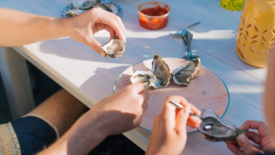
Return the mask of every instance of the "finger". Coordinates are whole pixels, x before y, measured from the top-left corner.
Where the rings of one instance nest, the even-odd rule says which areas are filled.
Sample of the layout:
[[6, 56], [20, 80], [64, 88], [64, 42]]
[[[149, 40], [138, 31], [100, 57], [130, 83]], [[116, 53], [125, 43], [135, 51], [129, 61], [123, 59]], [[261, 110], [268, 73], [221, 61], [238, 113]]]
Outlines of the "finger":
[[241, 148], [243, 149], [244, 153], [249, 154], [263, 153], [262, 152], [262, 151], [256, 148], [249, 140], [244, 134], [239, 134], [241, 135], [238, 135], [236, 139]]
[[255, 143], [259, 145], [261, 144], [262, 137], [257, 133], [252, 131], [246, 131], [245, 135], [249, 138], [247, 139], [249, 139]]
[[[125, 36], [126, 36], [126, 30], [124, 25], [121, 19], [122, 18], [117, 18], [120, 19], [116, 21], [118, 21], [118, 23], [122, 29]], [[125, 40], [126, 42], [126, 37]]]
[[148, 106], [148, 102], [144, 102], [142, 106], [143, 109], [143, 113], [147, 110]]
[[184, 108], [179, 110], [176, 114], [176, 124], [175, 131], [179, 134], [186, 134], [186, 130], [187, 120], [188, 120], [191, 109], [190, 105], [189, 105], [185, 107]]
[[196, 128], [198, 128], [202, 122], [202, 121], [199, 117], [195, 116], [190, 116], [190, 114], [187, 122], [189, 126]]
[[110, 40], [114, 38], [116, 33], [115, 32], [110, 26], [106, 25], [105, 27], [106, 31], [108, 31], [110, 35]]
[[139, 94], [143, 92], [145, 88], [143, 84], [141, 83], [137, 83], [130, 85], [129, 88], [130, 89], [135, 93]]
[[167, 97], [163, 105], [161, 115], [163, 117], [165, 125], [167, 128], [168, 129], [173, 130], [175, 126], [175, 121], [176, 111], [176, 107], [172, 104], [170, 102], [171, 100], [175, 100], [176, 97], [174, 96], [170, 96], [168, 97]]
[[187, 121], [187, 125], [193, 128], [198, 128], [200, 125], [196, 123], [191, 123]]
[[228, 149], [234, 154], [237, 155], [246, 155], [242, 152], [244, 151], [242, 151], [237, 147], [233, 144], [229, 143], [230, 144], [227, 144]]
[[107, 56], [107, 54], [100, 48], [102, 47], [101, 43], [100, 43], [92, 37], [90, 37], [85, 44], [90, 47], [98, 53], [101, 54], [105, 59]]
[[149, 92], [146, 90], [145, 90], [139, 94], [142, 95], [144, 97], [144, 101], [147, 101], [149, 98]]
[[263, 122], [259, 121], [255, 121], [249, 120], [250, 121], [246, 121], [240, 128], [241, 129], [243, 129], [247, 131], [251, 128], [251, 129], [255, 129], [258, 130], [259, 135], [263, 137], [268, 136], [269, 136], [268, 128]]
[[99, 17], [100, 22], [104, 23], [105, 24], [110, 26], [116, 33], [117, 35], [118, 33], [119, 38], [125, 42], [126, 42], [126, 38], [122, 28], [117, 21], [117, 18], [120, 18], [113, 15], [113, 14], [103, 10], [103, 11], [100, 15], [100, 19]]
[[191, 107], [191, 111], [193, 111], [193, 113], [199, 116], [200, 114], [201, 116], [201, 111], [195, 106], [193, 104], [189, 103]]

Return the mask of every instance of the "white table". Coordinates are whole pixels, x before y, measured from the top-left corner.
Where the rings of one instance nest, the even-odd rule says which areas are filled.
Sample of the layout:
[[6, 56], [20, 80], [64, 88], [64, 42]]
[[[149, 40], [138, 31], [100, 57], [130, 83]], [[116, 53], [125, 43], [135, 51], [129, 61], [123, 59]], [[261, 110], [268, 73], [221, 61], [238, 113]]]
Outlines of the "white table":
[[[181, 30], [194, 23], [199, 21], [202, 23], [190, 30], [194, 35], [192, 47], [194, 53], [200, 56], [203, 65], [221, 77], [229, 89], [230, 95], [230, 105], [224, 119], [238, 126], [248, 119], [264, 121], [262, 102], [263, 87], [266, 73], [266, 69], [256, 68], [248, 65], [239, 59], [236, 52], [235, 35], [241, 14], [241, 12], [231, 12], [220, 8], [218, 0], [170, 1], [166, 0], [172, 10], [170, 16], [168, 26], [161, 30], [153, 31], [145, 30], [138, 23], [137, 5], [148, 0], [133, 1], [135, 0], [115, 0], [124, 10], [122, 20], [127, 30], [127, 36], [126, 51], [122, 57], [117, 59], [109, 58], [105, 59], [86, 46], [69, 38], [63, 38], [55, 40], [35, 43], [21, 47], [5, 48], [6, 52], [1, 51], [2, 73], [7, 86], [12, 86], [8, 93], [9, 96], [18, 99], [30, 100], [29, 104], [25, 110], [14, 110], [14, 117], [19, 116], [33, 107], [31, 96], [21, 97], [17, 95], [24, 93], [28, 95], [30, 91], [28, 87], [28, 76], [25, 72], [19, 73], [13, 71], [19, 70], [14, 66], [22, 66], [21, 71], [26, 69], [24, 66], [24, 59], [18, 55], [14, 57], [21, 60], [18, 61], [8, 54], [15, 55], [17, 54], [11, 50], [15, 50], [26, 59], [32, 63], [89, 107], [92, 107], [96, 102], [105, 97], [112, 94], [114, 82], [121, 72], [131, 65], [140, 61], [152, 58], [153, 54], [158, 54], [164, 57], [175, 57], [180, 58], [185, 55], [186, 50], [182, 40], [171, 37], [169, 33]], [[61, 12], [65, 6], [69, 4], [72, 0], [0, 0], [0, 7], [9, 8], [31, 13], [47, 16], [60, 17]], [[186, 147], [183, 154], [193, 155], [202, 154], [206, 155], [227, 154], [231, 154], [224, 143], [212, 143], [204, 140], [199, 133], [193, 133], [188, 135], [188, 139]], [[142, 149], [146, 150], [151, 133], [140, 128], [137, 128], [123, 134], [127, 137]], [[98, 40], [103, 43], [107, 42], [109, 38], [108, 33], [103, 31], [96, 34]], [[18, 80], [15, 76], [24, 77], [20, 81], [27, 82], [16, 87]], [[17, 101], [10, 101], [18, 106], [25, 107]], [[26, 88], [25, 91], [17, 90], [18, 87]]]

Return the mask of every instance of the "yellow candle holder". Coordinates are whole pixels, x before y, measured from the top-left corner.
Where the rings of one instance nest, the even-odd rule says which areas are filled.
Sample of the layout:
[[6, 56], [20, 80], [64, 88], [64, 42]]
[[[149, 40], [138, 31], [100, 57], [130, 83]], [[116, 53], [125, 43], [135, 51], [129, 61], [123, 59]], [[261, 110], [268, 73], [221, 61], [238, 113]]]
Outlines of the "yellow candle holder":
[[225, 9], [227, 10], [234, 11], [239, 11], [243, 9], [245, 2], [245, 0], [220, 0], [220, 6]]
[[275, 0], [247, 0], [244, 7], [240, 20], [239, 25], [236, 36], [236, 43], [237, 53], [240, 58], [245, 62], [253, 66], [260, 67], [266, 67], [267, 63], [267, 59], [270, 52], [270, 48], [274, 45], [275, 41], [275, 27], [274, 23], [275, 7]]

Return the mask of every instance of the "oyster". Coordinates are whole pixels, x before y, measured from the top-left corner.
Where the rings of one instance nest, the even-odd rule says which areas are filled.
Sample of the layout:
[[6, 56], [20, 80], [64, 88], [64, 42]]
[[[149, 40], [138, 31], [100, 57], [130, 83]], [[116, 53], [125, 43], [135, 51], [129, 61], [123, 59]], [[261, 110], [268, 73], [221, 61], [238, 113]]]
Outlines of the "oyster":
[[148, 71], [136, 71], [132, 76], [130, 80], [132, 84], [139, 82], [142, 82], [144, 85], [146, 90], [147, 89], [150, 87], [152, 87], [156, 89], [163, 88], [164, 88], [169, 85], [171, 76], [169, 66], [163, 61], [161, 57], [155, 54], [154, 57], [154, 59], [152, 63], [152, 72]]
[[144, 84], [145, 88], [146, 89], [147, 89], [152, 86], [154, 87], [154, 82], [156, 81], [156, 77], [152, 72], [148, 71], [136, 71], [132, 76], [130, 80], [132, 84], [134, 84], [140, 82]]
[[106, 44], [102, 47], [102, 50], [108, 55], [113, 58], [116, 58], [121, 57], [125, 50], [125, 46], [122, 40], [119, 39], [117, 35], [116, 37], [112, 39]]
[[85, 2], [79, 7], [77, 8], [83, 10], [88, 10], [94, 7], [95, 5], [100, 4], [100, 0], [90, 0]]
[[210, 141], [216, 142], [219, 141], [223, 141], [234, 140], [240, 134], [245, 134], [245, 130], [239, 129], [238, 129], [233, 125], [225, 122], [220, 119], [217, 114], [216, 114], [210, 109], [203, 109], [200, 117], [202, 120], [202, 122], [198, 129], [198, 131], [202, 134], [204, 138]]
[[157, 80], [155, 82], [155, 88], [164, 88], [168, 86], [170, 82], [171, 75], [169, 67], [166, 63], [161, 57], [156, 54], [154, 55], [154, 59], [152, 63], [152, 71], [155, 76], [156, 74]]
[[188, 86], [193, 79], [199, 74], [199, 69], [201, 65], [201, 64], [200, 60], [198, 56], [196, 56], [196, 59], [192, 60], [188, 63], [187, 64], [180, 67], [176, 69], [172, 72], [174, 82], [179, 85]]
[[84, 10], [74, 9], [69, 11], [65, 14], [69, 17], [73, 17], [76, 16], [85, 12]]

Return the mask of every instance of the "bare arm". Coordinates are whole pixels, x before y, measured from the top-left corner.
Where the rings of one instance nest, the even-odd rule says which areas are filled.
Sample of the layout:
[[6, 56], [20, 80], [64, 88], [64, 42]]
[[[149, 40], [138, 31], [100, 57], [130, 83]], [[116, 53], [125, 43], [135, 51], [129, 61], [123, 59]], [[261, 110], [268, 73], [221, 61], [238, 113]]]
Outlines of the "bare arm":
[[113, 38], [117, 34], [124, 42], [126, 41], [125, 34], [125, 29], [123, 24], [119, 17], [113, 14], [98, 8], [90, 10], [78, 16], [72, 18], [60, 19], [51, 17], [47, 17], [29, 14], [13, 10], [4, 9], [0, 8], [0, 46], [10, 47], [13, 46], [19, 46], [35, 42], [49, 40], [69, 36], [75, 40], [81, 42], [90, 47], [103, 56], [106, 57], [103, 51], [102, 53], [101, 47], [102, 45], [93, 38], [94, 33], [99, 31], [105, 29], [110, 32], [110, 37]]
[[271, 130], [271, 133], [273, 137], [274, 140], [275, 138], [275, 124], [274, 120], [275, 116], [275, 79], [275, 50], [274, 46], [271, 53], [270, 52], [267, 71], [268, 72], [266, 80], [264, 96], [264, 107], [266, 119]]
[[62, 28], [66, 27], [65, 22], [66, 24], [65, 19], [57, 19], [50, 17], [46, 17], [29, 14], [12, 10], [2, 9], [0, 9], [0, 42], [0, 46], [18, 46], [35, 42], [40, 41], [53, 39], [67, 36], [65, 32], [64, 32]]
[[94, 106], [76, 122], [68, 132], [63, 136], [54, 144], [47, 149], [40, 153], [39, 155], [47, 155], [51, 154], [56, 155], [86, 155], [109, 135], [113, 135], [122, 133], [131, 129], [137, 126], [141, 123], [141, 116], [143, 112], [147, 109], [148, 105], [146, 101], [148, 100], [149, 96], [148, 92], [144, 90], [144, 84], [138, 83], [136, 84], [130, 85], [113, 94], [108, 97], [101, 100]]

